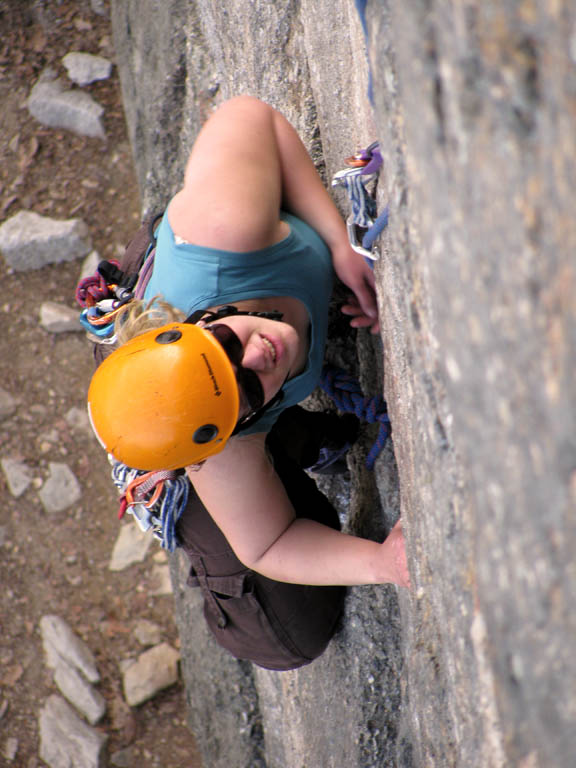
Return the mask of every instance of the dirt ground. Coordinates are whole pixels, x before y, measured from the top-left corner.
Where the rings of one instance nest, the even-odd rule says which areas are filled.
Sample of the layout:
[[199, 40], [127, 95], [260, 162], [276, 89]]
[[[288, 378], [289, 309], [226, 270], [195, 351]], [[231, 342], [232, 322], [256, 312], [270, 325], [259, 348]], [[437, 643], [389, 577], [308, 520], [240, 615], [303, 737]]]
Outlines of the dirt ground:
[[[48, 299], [74, 307], [74, 291], [82, 262], [65, 263], [30, 272], [11, 272], [0, 257], [0, 385], [18, 399], [17, 412], [0, 423], [0, 457], [16, 457], [33, 467], [35, 482], [18, 500], [11, 496], [2, 474], [0, 480], [0, 764], [35, 768], [44, 764], [39, 757], [39, 710], [55, 688], [44, 661], [39, 626], [40, 617], [51, 612], [63, 617], [95, 653], [102, 679], [99, 689], [108, 702], [108, 714], [99, 727], [109, 735], [108, 755], [130, 746], [130, 765], [195, 768], [200, 765], [193, 737], [187, 729], [183, 687], [178, 685], [133, 710], [123, 703], [119, 662], [144, 650], [132, 636], [133, 622], [144, 617], [162, 625], [165, 640], [178, 647], [171, 596], [150, 596], [152, 565], [160, 550], [155, 542], [145, 563], [115, 574], [107, 569], [118, 531], [117, 504], [106, 458], [93, 436], [72, 431], [63, 417], [74, 406], [82, 409], [92, 368], [91, 345], [81, 333], [49, 334], [39, 326], [39, 305]], [[0, 96], [2, 107], [0, 138], [0, 224], [23, 208], [56, 218], [80, 217], [86, 222], [101, 258], [110, 257], [126, 244], [139, 221], [139, 200], [125, 128], [117, 74], [85, 88], [104, 108], [105, 142], [41, 126], [27, 113], [26, 99], [39, 74], [49, 65], [65, 77], [61, 59], [69, 51], [82, 51], [114, 58], [108, 16], [96, 16], [88, 2], [0, 2]], [[49, 460], [67, 463], [81, 483], [83, 495], [78, 507], [56, 514], [45, 514], [36, 491], [47, 476]], [[4, 750], [9, 739], [17, 739], [18, 749], [14, 762], [7, 763]]]

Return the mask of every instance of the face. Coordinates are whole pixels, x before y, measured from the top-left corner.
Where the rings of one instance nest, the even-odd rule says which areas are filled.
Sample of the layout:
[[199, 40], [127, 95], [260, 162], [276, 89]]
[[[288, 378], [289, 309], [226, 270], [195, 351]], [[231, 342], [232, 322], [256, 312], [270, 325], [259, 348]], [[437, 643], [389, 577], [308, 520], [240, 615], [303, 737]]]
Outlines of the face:
[[217, 320], [218, 324], [226, 325], [238, 336], [243, 348], [242, 366], [256, 373], [261, 383], [264, 393], [265, 403], [270, 401], [282, 386], [286, 379], [296, 374], [301, 366], [302, 349], [298, 334], [292, 326], [284, 322], [249, 316], [231, 316]]

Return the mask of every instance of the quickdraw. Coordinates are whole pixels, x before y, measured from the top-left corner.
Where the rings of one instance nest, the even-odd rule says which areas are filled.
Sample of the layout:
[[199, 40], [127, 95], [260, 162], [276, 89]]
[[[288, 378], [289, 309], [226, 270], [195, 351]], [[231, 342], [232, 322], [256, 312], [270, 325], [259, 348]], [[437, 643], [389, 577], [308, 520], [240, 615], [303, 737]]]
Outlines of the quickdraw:
[[378, 216], [375, 196], [378, 177], [382, 162], [382, 158], [379, 142], [374, 142], [365, 149], [361, 150], [353, 156], [346, 159], [347, 168], [336, 173], [333, 177], [332, 184], [333, 188], [339, 186], [344, 188], [351, 204], [352, 210], [346, 221], [348, 235], [351, 247], [371, 264], [378, 259], [378, 253], [375, 248], [376, 239], [387, 225], [389, 212], [388, 207]]

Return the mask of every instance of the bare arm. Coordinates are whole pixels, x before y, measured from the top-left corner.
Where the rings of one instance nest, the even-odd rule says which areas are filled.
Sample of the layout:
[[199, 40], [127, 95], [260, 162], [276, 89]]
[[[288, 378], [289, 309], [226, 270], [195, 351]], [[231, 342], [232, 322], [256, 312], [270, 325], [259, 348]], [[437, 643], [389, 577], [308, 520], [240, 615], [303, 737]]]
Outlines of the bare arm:
[[410, 584], [401, 529], [397, 526], [382, 544], [340, 533], [313, 521], [296, 517], [282, 484], [268, 461], [264, 448], [264, 435], [231, 439], [223, 452], [209, 459], [198, 472], [189, 471], [189, 476], [203, 502], [221, 529], [240, 560], [248, 567], [268, 577], [279, 581], [315, 585], [353, 585], [391, 582], [404, 586]]

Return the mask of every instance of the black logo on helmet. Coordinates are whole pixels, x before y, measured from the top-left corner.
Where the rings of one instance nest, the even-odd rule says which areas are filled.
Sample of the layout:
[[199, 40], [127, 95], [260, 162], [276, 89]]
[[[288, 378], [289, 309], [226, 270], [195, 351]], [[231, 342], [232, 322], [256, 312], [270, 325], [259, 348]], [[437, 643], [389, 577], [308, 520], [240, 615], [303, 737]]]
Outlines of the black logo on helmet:
[[214, 393], [217, 397], [221, 396], [222, 392], [219, 387], [218, 383], [214, 374], [211, 366], [205, 353], [201, 353], [201, 357], [202, 357], [205, 363], [214, 388]]

